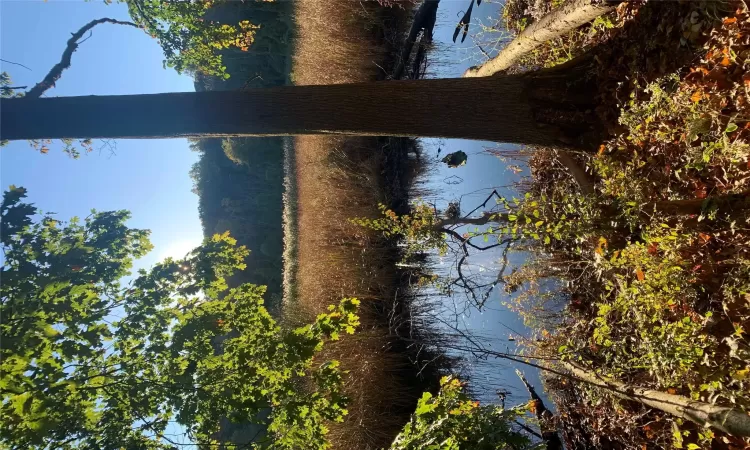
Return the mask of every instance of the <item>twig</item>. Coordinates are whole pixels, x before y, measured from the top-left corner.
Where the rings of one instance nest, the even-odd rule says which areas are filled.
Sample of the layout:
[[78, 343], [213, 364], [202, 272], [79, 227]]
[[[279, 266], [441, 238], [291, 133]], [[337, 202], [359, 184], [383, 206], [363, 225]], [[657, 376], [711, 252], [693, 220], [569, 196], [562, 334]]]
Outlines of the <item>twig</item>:
[[4, 59], [0, 59], [0, 61], [11, 64], [17, 65], [22, 67], [30, 71], [32, 71], [32, 69], [22, 64], [15, 62], [9, 61]]

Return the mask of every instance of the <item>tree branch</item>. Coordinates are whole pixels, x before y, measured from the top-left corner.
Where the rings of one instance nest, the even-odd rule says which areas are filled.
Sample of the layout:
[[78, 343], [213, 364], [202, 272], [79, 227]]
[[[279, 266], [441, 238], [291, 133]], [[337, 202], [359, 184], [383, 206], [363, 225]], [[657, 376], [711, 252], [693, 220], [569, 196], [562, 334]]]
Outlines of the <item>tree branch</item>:
[[592, 178], [571, 156], [568, 152], [562, 150], [557, 152], [557, 160], [565, 167], [576, 182], [579, 188], [584, 195], [593, 195], [595, 191], [594, 185], [595, 184]]
[[32, 69], [22, 64], [15, 62], [3, 59], [0, 59], [0, 61], [11, 64], [20, 66], [30, 71], [32, 71]]
[[508, 69], [524, 55], [546, 42], [583, 25], [593, 20], [597, 17], [615, 10], [616, 2], [605, 0], [600, 1], [594, 0], [573, 0], [554, 10], [529, 26], [503, 48], [498, 55], [479, 66], [470, 67], [464, 74], [465, 77], [477, 77], [490, 76]]
[[63, 71], [70, 67], [72, 55], [77, 49], [79, 45], [79, 41], [83, 35], [97, 25], [103, 23], [108, 23], [131, 26], [137, 28], [141, 27], [132, 22], [124, 21], [108, 18], [102, 18], [89, 22], [73, 34], [69, 40], [60, 60], [49, 72], [42, 81], [37, 84], [24, 95], [28, 98], [38, 98], [49, 89], [55, 86], [55, 83], [61, 78]]

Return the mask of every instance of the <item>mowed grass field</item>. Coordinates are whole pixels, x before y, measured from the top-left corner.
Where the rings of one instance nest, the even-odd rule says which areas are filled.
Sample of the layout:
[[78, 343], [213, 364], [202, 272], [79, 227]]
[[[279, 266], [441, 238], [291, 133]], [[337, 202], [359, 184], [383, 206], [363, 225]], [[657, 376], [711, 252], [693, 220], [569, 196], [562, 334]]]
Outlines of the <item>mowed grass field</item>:
[[[405, 153], [405, 141], [400, 139], [334, 136], [300, 136], [295, 138], [296, 195], [288, 199], [297, 203], [290, 210], [297, 210], [296, 230], [297, 258], [296, 276], [287, 282], [295, 283], [296, 300], [287, 301], [285, 314], [290, 321], [308, 319], [344, 297], [358, 297], [362, 302], [360, 314], [362, 325], [355, 334], [327, 347], [322, 359], [337, 359], [348, 372], [345, 389], [351, 399], [347, 421], [331, 426], [331, 441], [335, 449], [371, 449], [387, 447], [408, 419], [426, 382], [417, 375], [418, 369], [410, 360], [406, 344], [392, 335], [392, 323], [403, 308], [398, 296], [405, 277], [396, 266], [400, 256], [396, 246], [378, 234], [351, 223], [349, 218], [378, 216], [378, 203], [404, 205], [407, 188], [397, 180], [409, 177], [387, 175], [398, 171]], [[392, 66], [392, 55], [397, 54], [404, 30], [411, 24], [409, 9], [383, 7], [374, 1], [363, 2], [344, 0], [297, 0], [295, 18], [298, 31], [293, 59], [291, 80], [299, 85], [348, 83], [383, 79]], [[394, 110], [383, 114], [398, 114]]]

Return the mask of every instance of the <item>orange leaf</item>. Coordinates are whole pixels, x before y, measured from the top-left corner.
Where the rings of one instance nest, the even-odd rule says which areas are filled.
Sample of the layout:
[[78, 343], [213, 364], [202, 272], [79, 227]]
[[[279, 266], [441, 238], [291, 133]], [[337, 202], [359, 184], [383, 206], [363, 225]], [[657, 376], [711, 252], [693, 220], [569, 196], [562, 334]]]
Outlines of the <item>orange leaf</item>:
[[704, 244], [709, 242], [711, 238], [711, 235], [702, 232], [698, 234], [701, 240], [702, 240]]
[[725, 56], [721, 61], [720, 63], [722, 66], [726, 66], [730, 65], [731, 62], [729, 58]]
[[737, 18], [736, 17], [732, 17], [730, 18], [726, 18], [723, 20], [723, 24], [725, 25], [729, 25], [737, 22]]
[[691, 96], [691, 100], [695, 103], [699, 102], [702, 98], [703, 96], [702, 92], [700, 90], [696, 90]]
[[604, 145], [600, 145], [598, 152], [598, 155], [602, 155], [605, 151], [606, 150], [606, 146]]
[[645, 278], [645, 276], [643, 272], [640, 268], [637, 268], [635, 272], [638, 280], [642, 282]]
[[45, 146], [42, 146], [40, 149], [40, 153], [45, 154], [47, 154], [49, 152], [49, 148]]
[[677, 391], [675, 390], [677, 389], [672, 388], [668, 388], [667, 391], [670, 394], [675, 395]]
[[650, 243], [647, 250], [650, 255], [655, 255], [658, 251], [658, 243], [654, 242]]

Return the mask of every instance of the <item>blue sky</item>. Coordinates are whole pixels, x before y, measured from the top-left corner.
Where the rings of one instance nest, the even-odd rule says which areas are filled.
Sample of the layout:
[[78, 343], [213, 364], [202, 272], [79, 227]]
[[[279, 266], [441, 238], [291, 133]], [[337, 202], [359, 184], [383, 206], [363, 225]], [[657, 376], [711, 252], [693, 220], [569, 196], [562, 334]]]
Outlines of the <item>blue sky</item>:
[[[26, 142], [14, 142], [0, 150], [0, 183], [5, 190], [11, 183], [29, 189], [29, 199], [44, 211], [56, 212], [60, 219], [88, 215], [91, 209], [104, 210], [128, 209], [134, 214], [129, 226], [151, 229], [155, 250], [139, 262], [138, 267], [148, 266], [166, 256], [181, 256], [201, 241], [202, 233], [197, 210], [197, 196], [191, 192], [192, 184], [188, 173], [198, 154], [190, 152], [186, 139], [166, 140], [117, 140], [116, 154], [94, 152], [75, 161], [61, 153], [59, 145], [53, 145], [46, 156], [30, 148]], [[138, 29], [102, 23], [93, 29], [93, 34], [73, 55], [71, 67], [47, 96], [123, 94], [194, 91], [192, 78], [162, 67], [163, 54], [157, 42]], [[126, 5], [122, 4], [105, 5], [102, 1], [19, 1], [0, 0], [0, 58], [28, 66], [32, 71], [2, 61], [0, 68], [11, 75], [15, 85], [35, 85], [60, 58], [70, 34], [91, 20], [106, 17], [129, 21]]]

